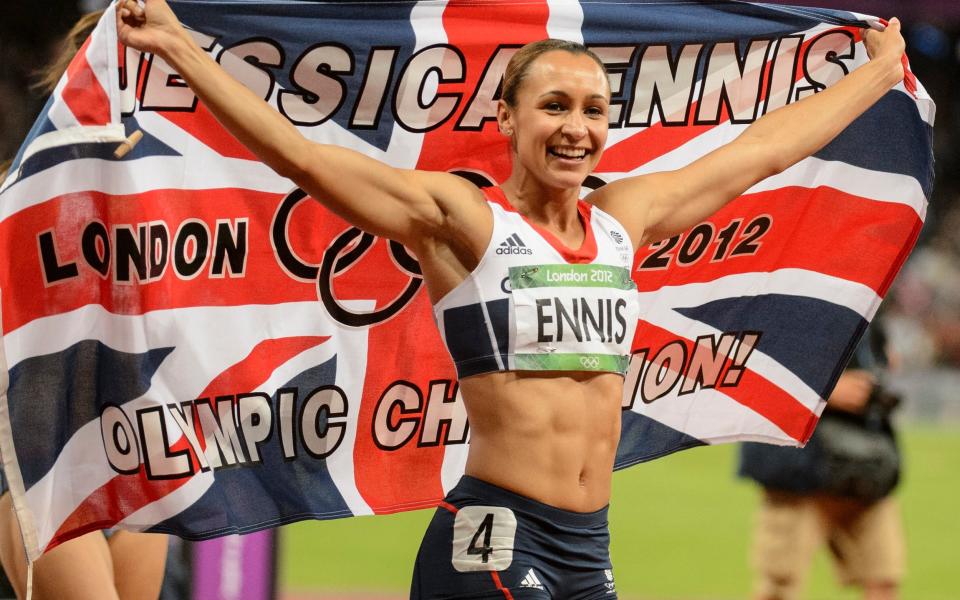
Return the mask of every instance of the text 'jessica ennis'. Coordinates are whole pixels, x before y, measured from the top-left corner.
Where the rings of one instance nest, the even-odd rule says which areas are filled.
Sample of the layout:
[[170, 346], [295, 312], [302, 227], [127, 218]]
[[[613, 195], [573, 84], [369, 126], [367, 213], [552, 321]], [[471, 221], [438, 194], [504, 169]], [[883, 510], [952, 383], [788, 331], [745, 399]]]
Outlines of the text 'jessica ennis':
[[[356, 47], [343, 40], [320, 40], [300, 48], [286, 47], [266, 36], [230, 43], [195, 30], [194, 38], [230, 73], [296, 125], [310, 128], [331, 119], [352, 130], [374, 130], [395, 124], [407, 131], [421, 133], [449, 124], [457, 131], [477, 131], [496, 118], [496, 108], [503, 72], [519, 45], [500, 45], [482, 61], [468, 63], [463, 49], [451, 44], [434, 44], [413, 52], [400, 46]], [[794, 35], [740, 42], [692, 43], [676, 46], [661, 44], [590, 44], [608, 69], [612, 98], [609, 115], [611, 128], [646, 127], [658, 122], [665, 126], [718, 124], [726, 116], [734, 124], [751, 122], [768, 112], [821, 90], [842, 78], [851, 69], [856, 50], [855, 38], [849, 31], [838, 29], [810, 36]], [[124, 114], [140, 111], [195, 111], [197, 98], [163, 60], [128, 48], [121, 67], [121, 88], [141, 84], [139, 106], [135, 94], [125, 94]]]

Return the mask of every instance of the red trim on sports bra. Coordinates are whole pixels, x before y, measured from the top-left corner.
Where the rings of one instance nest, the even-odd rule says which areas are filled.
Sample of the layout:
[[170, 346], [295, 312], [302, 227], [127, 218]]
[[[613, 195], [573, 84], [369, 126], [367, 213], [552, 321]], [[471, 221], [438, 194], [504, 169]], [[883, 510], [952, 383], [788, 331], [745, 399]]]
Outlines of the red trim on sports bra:
[[[582, 200], [578, 200], [577, 208], [585, 233], [584, 239], [580, 247], [576, 249], [571, 249], [562, 243], [552, 232], [520, 215], [524, 221], [542, 236], [554, 249], [558, 251], [567, 263], [578, 264], [590, 263], [595, 260], [598, 252], [597, 242], [592, 227], [591, 220], [592, 206]], [[519, 214], [509, 202], [501, 188], [497, 187], [481, 188], [487, 199], [501, 206], [507, 211]]]
[[437, 506], [443, 508], [454, 514], [458, 514], [458, 508], [455, 506], [444, 501], [440, 501]]

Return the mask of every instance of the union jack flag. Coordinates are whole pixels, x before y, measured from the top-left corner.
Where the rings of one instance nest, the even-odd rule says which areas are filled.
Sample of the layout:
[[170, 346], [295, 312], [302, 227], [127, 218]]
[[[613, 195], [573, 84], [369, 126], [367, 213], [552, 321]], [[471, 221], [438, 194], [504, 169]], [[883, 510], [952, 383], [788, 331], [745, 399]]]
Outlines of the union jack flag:
[[[3, 464], [31, 558], [83, 532], [117, 525], [199, 539], [275, 526], [295, 520], [393, 512], [434, 505], [461, 475], [470, 433], [453, 368], [434, 325], [416, 259], [401, 246], [354, 229], [260, 163], [223, 129], [162, 59], [119, 47], [109, 11], [70, 66], [21, 149], [2, 188], [0, 226], [3, 356], [0, 442]], [[522, 44], [551, 36], [585, 42], [607, 63], [613, 94], [609, 145], [587, 189], [620, 177], [677, 168], [730, 140], [763, 113], [822, 90], [867, 60], [860, 35], [878, 19], [845, 12], [734, 2], [558, 1], [318, 3], [181, 0], [170, 5], [214, 58], [314, 140], [348, 146], [398, 167], [453, 171], [484, 186], [505, 179], [510, 170], [507, 142], [496, 132], [495, 106], [505, 62]], [[935, 106], [910, 72], [902, 83], [818, 154], [756, 186], [701, 225], [637, 253], [634, 273], [643, 310], [626, 383], [618, 468], [691, 446], [747, 439], [798, 445], [808, 438], [830, 389], [918, 235], [932, 184], [931, 130]], [[119, 142], [138, 130], [144, 137], [123, 159], [112, 155]]]

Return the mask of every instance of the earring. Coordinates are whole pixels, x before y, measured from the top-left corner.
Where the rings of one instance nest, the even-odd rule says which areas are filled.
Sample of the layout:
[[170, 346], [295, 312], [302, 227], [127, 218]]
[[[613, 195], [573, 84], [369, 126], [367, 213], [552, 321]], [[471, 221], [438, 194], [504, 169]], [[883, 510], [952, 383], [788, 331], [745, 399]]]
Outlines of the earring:
[[504, 130], [503, 131], [504, 135], [510, 136], [513, 134], [513, 130], [511, 129], [506, 129]]

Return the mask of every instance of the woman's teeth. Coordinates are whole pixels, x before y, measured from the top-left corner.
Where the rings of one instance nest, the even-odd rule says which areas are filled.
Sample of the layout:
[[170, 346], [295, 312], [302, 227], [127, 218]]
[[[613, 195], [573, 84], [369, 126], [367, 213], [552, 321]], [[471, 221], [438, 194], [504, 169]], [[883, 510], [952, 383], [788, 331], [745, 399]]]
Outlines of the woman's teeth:
[[586, 149], [582, 148], [569, 148], [555, 147], [550, 149], [550, 153], [557, 156], [565, 158], [580, 159], [584, 158], [586, 154]]

